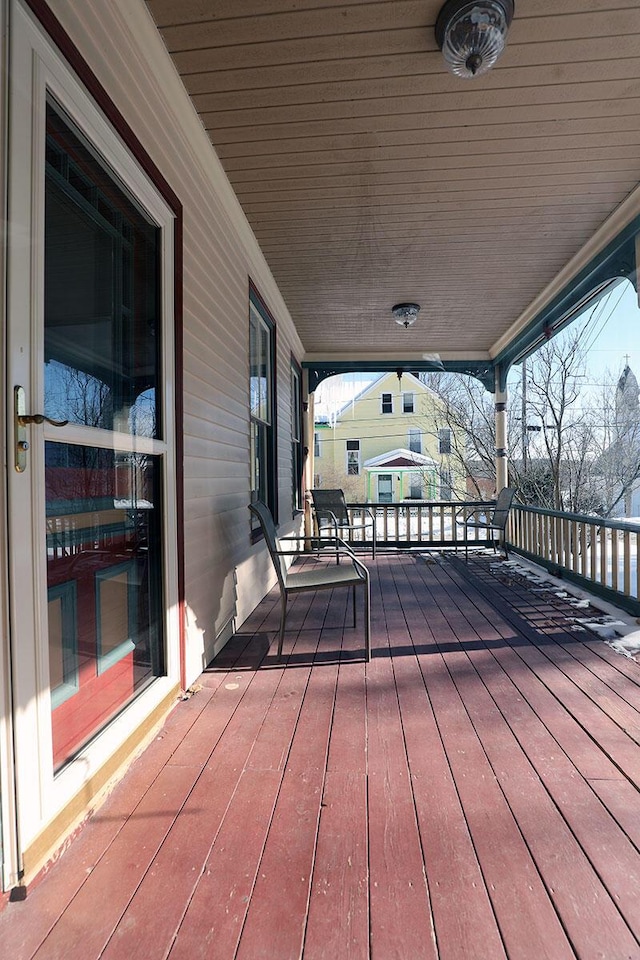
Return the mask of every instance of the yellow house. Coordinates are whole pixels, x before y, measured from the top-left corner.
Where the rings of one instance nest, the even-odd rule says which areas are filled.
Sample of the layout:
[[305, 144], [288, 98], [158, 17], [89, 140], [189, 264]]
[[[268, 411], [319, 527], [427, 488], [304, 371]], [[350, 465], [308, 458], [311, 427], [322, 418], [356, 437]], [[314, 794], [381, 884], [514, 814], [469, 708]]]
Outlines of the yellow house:
[[456, 498], [456, 491], [463, 489], [462, 472], [456, 465], [455, 439], [446, 423], [441, 401], [424, 383], [410, 373], [387, 373], [379, 376], [356, 395], [332, 418], [319, 418], [315, 424], [314, 447], [314, 485], [321, 487], [341, 487], [348, 500], [386, 503], [407, 500], [445, 500]]

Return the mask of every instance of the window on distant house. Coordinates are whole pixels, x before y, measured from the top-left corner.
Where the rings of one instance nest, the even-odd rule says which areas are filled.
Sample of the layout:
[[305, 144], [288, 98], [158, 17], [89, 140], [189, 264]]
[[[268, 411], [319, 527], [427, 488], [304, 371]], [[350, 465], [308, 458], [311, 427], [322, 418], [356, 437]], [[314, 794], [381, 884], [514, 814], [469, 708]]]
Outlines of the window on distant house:
[[303, 510], [303, 428], [302, 405], [302, 388], [301, 369], [292, 358], [291, 367], [291, 458], [292, 480], [292, 511]]
[[347, 474], [351, 476], [356, 476], [360, 474], [360, 440], [347, 440], [346, 444]]
[[408, 431], [408, 449], [412, 452], [420, 454], [422, 453], [422, 437], [421, 430], [417, 428], [410, 428]]
[[440, 500], [451, 500], [452, 496], [452, 471], [446, 467], [440, 470]]
[[403, 393], [402, 398], [402, 407], [403, 413], [408, 414], [414, 413], [414, 393]]
[[314, 432], [314, 457], [317, 458], [321, 456], [321, 445], [320, 436], [319, 432]]
[[381, 414], [393, 414], [393, 398], [391, 393], [382, 393], [381, 398]]
[[[276, 519], [275, 442], [273, 390], [275, 371], [275, 323], [253, 288], [250, 292], [250, 440], [251, 502], [259, 500], [267, 505]], [[257, 520], [252, 520], [253, 530], [260, 529]]]
[[439, 453], [442, 455], [446, 455], [451, 453], [451, 430], [448, 428], [443, 428], [438, 431], [439, 443]]

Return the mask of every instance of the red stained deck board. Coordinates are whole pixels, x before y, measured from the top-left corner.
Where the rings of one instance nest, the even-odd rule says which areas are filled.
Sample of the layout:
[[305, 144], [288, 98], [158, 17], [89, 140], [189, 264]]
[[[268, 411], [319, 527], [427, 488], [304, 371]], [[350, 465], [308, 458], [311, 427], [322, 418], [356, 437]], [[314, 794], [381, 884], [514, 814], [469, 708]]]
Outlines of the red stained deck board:
[[[599, 743], [582, 725], [571, 709], [575, 688], [565, 677], [558, 694], [549, 685], [553, 685], [554, 669], [533, 647], [530, 640], [522, 639], [482, 595], [455, 570], [451, 573], [452, 591], [458, 586], [464, 596], [469, 596], [480, 615], [481, 621], [473, 620], [483, 640], [483, 646], [487, 645], [521, 694], [540, 718], [583, 775], [588, 779], [619, 778], [623, 775]], [[443, 604], [457, 602], [442, 591], [433, 595]], [[476, 616], [470, 607], [469, 614]], [[533, 657], [529, 656], [526, 651], [530, 651]], [[566, 691], [567, 699], [562, 698]]]
[[[594, 637], [591, 632], [585, 629], [581, 634], [581, 646], [589, 651], [615, 669], [615, 673], [626, 683], [630, 681], [633, 688], [640, 688], [640, 663], [626, 656], [622, 656], [606, 643]], [[637, 693], [637, 689], [633, 689], [634, 697]]]
[[[234, 956], [252, 893], [267, 834], [300, 714], [311, 670], [310, 664], [305, 668], [286, 671], [245, 766], [232, 804], [222, 826], [181, 926], [171, 954], [172, 959], [184, 957], [209, 957], [212, 944], [221, 956]], [[300, 648], [308, 660], [313, 653], [319, 638], [319, 631], [305, 631], [305, 637], [294, 646], [293, 653]]]
[[[105, 959], [126, 957], [130, 960], [166, 956], [225, 817], [237, 791], [244, 763], [250, 755], [274, 700], [283, 672], [279, 670], [254, 674], [254, 680], [246, 696], [250, 701], [245, 704], [241, 715], [229, 724], [223, 740], [218, 743], [204, 772], [195, 786], [183, 809], [181, 817], [169, 833], [153, 864], [127, 908], [123, 923], [119, 926], [104, 954]], [[158, 913], [156, 906], [163, 898], [165, 889], [172, 889], [172, 896]], [[196, 832], [192, 827], [196, 821], [199, 825]]]
[[[573, 952], [542, 882], [531, 854], [522, 837], [516, 820], [496, 780], [494, 772], [479, 741], [443, 659], [430, 657], [424, 668], [424, 677], [443, 737], [444, 744], [472, 838], [509, 957], [531, 960], [572, 957]], [[443, 616], [436, 618], [430, 608], [428, 620], [439, 642], [452, 643], [456, 639]]]
[[200, 769], [207, 763], [213, 752], [218, 741], [246, 695], [255, 674], [246, 672], [225, 683], [220, 684], [194, 724], [190, 732], [190, 736], [183, 741], [168, 762], [172, 765]]
[[638, 815], [638, 796], [636, 788], [627, 781], [590, 781], [590, 785], [603, 804], [619, 825], [621, 829], [636, 849], [640, 849], [640, 819]]
[[[230, 817], [230, 809], [235, 819], [242, 817], [241, 828], [245, 826], [246, 808], [237, 798], [242, 789], [246, 766], [256, 750], [279, 693], [295, 708], [295, 693], [282, 670], [272, 670], [256, 675], [246, 696], [252, 701], [243, 712], [242, 721], [229, 726], [224, 739], [214, 751], [205, 775], [198, 783], [184, 809], [185, 817], [168, 836], [153, 866], [127, 910], [126, 921], [115, 934], [104, 955], [104, 960], [126, 956], [132, 960], [166, 955], [171, 945], [193, 892], [207, 866], [212, 846], [217, 843]], [[169, 886], [173, 896], [159, 916], [156, 910], [149, 910], [149, 905], [158, 903]], [[235, 861], [241, 863], [245, 856], [238, 857], [238, 850], [245, 848], [237, 835], [233, 845]], [[269, 744], [269, 753], [276, 758], [280, 745], [274, 735]], [[190, 949], [207, 940], [198, 936], [191, 938]], [[215, 904], [219, 904], [222, 898], [219, 886], [215, 891]], [[199, 826], [197, 833], [192, 830], [191, 821], [197, 817]], [[268, 779], [265, 775], [265, 793], [268, 797]], [[290, 732], [285, 729], [283, 737], [290, 740]], [[283, 693], [279, 690], [284, 685], [287, 690]]]
[[[596, 856], [597, 866], [607, 874], [615, 888], [616, 898], [624, 897], [625, 905], [636, 925], [640, 925], [640, 911], [636, 902], [640, 892], [637, 857], [584, 782], [567, 775], [561, 782], [557, 776], [550, 781], [551, 797], [524, 754], [499, 710], [479, 678], [469, 671], [466, 655], [449, 653], [444, 656], [450, 672], [494, 770], [502, 772], [499, 779], [502, 790], [515, 816], [576, 951], [583, 956], [587, 950], [604, 951], [613, 941], [622, 950], [633, 950], [633, 940], [615, 904], [585, 855], [579, 841], [579, 833], [587, 834], [588, 846]], [[578, 841], [552, 799], [558, 796], [570, 826], [578, 832]], [[626, 890], [618, 883], [628, 868]], [[593, 909], [598, 904], [597, 918]]]
[[[284, 672], [276, 694], [247, 760], [231, 805], [213, 846], [172, 948], [171, 957], [209, 957], [213, 948], [220, 957], [233, 957], [246, 915], [266, 837], [311, 672], [311, 659], [319, 642], [319, 630], [302, 630], [291, 653], [299, 653], [308, 660], [308, 667]], [[329, 598], [326, 593], [300, 621], [323, 623]], [[299, 613], [304, 613], [300, 603]]]
[[368, 727], [370, 904], [371, 960], [399, 960], [410, 957], [414, 960], [437, 957], [424, 864], [407, 760], [392, 661], [387, 652], [396, 639], [392, 627], [388, 630], [382, 602], [384, 592], [392, 587], [383, 559], [378, 566], [381, 580], [374, 579], [371, 590], [375, 598], [373, 620], [378, 647], [382, 646], [387, 653], [373, 658], [367, 669], [367, 705]]
[[[607, 688], [617, 694], [622, 700], [633, 708], [637, 717], [640, 710], [640, 666], [634, 661], [615, 653], [609, 646], [601, 641], [588, 642], [589, 634], [581, 634], [581, 641], [576, 643], [574, 638], [570, 642], [562, 644], [563, 649], [600, 678]], [[632, 665], [634, 671], [621, 672], [618, 668], [618, 664], [606, 658], [600, 656], [600, 651], [596, 649], [596, 645], [611, 651], [611, 656]]]
[[[209, 692], [202, 691], [198, 696], [177, 704], [142, 755], [134, 760], [127, 773], [112, 790], [105, 804], [89, 819], [69, 845], [67, 853], [54, 863], [29, 888], [28, 901], [11, 903], [0, 914], [0, 945], [12, 957], [29, 956], [36, 950], [58, 918], [73, 898], [130, 816], [134, 815], [137, 806], [185, 736], [208, 700]], [[29, 923], [21, 924], [21, 917], [27, 909], [29, 913]], [[56, 873], [55, 883], [48, 875], [53, 869]]]
[[[368, 851], [367, 820], [367, 742], [365, 664], [346, 661], [339, 665], [333, 721], [320, 819], [304, 948], [304, 960], [335, 960], [342, 957], [352, 960], [369, 960]], [[357, 641], [353, 631], [347, 631], [343, 653], [353, 653]]]
[[158, 777], [136, 810], [135, 815], [129, 820], [60, 918], [42, 947], [34, 956], [39, 960], [84, 960], [99, 956], [178, 813], [192, 785], [192, 780], [184, 778], [183, 770], [167, 766]]
[[231, 959], [234, 955], [254, 886], [256, 872], [282, 776], [277, 770], [243, 771], [232, 806], [222, 826], [181, 924], [170, 954], [171, 959], [208, 960], [213, 956]]
[[553, 648], [545, 648], [545, 653], [560, 670], [609, 718], [634, 740], [640, 743], [640, 718], [636, 709], [606, 683], [604, 678], [598, 676], [583, 662], [571, 655], [569, 651], [559, 646]]
[[[553, 616], [538, 626], [539, 640], [538, 647], [563, 673], [615, 722], [637, 740], [640, 736], [640, 727], [637, 710], [640, 705], [640, 671], [637, 666], [622, 662], [615, 664], [616, 656], [611, 649], [601, 642], [597, 644], [582, 642], [590, 637], [589, 633], [575, 632], [573, 623], [567, 619], [567, 614], [552, 608]], [[633, 679], [634, 684], [624, 683], [627, 698], [617, 695], [623, 674]], [[494, 591], [497, 596], [509, 597], [510, 593], [506, 585], [497, 581]]]
[[[473, 653], [471, 658], [500, 710], [561, 813], [623, 915], [634, 929], [640, 929], [640, 867], [636, 849], [601, 802], [608, 783], [613, 791], [630, 785], [625, 781], [598, 781], [606, 788], [597, 792], [580, 776], [564, 753], [553, 749], [553, 740], [531, 711], [525, 715], [526, 705], [518, 711], [512, 710], [513, 692], [505, 681], [496, 680], [496, 673], [485, 655]], [[501, 768], [510, 770], [505, 780], [513, 778], [514, 755], [509, 754], [503, 759]], [[627, 789], [621, 791], [629, 803], [630, 798]]]
[[238, 960], [292, 960], [299, 957], [302, 951], [321, 802], [325, 776], [328, 744], [333, 715], [337, 665], [327, 664], [312, 674], [303, 704], [262, 856], [259, 865], [256, 881], [236, 956]]
[[[428, 565], [408, 556], [381, 556], [372, 570], [374, 661], [364, 665], [360, 595], [354, 631], [349, 590], [299, 595], [291, 606], [282, 665], [274, 657], [279, 617], [278, 593], [272, 592], [201, 680], [207, 688], [176, 707], [145, 753], [66, 852], [22, 903], [10, 904], [0, 918], [0, 953], [29, 960], [51, 928], [38, 959], [162, 960], [173, 945], [172, 960], [202, 956], [212, 960], [385, 960], [428, 956], [442, 960], [619, 958], [640, 956], [638, 790], [625, 775], [640, 750], [619, 724], [637, 722], [638, 667], [587, 636], [565, 629], [557, 603], [543, 602], [520, 585], [512, 591], [480, 562], [448, 559]], [[421, 874], [422, 893], [406, 887], [414, 864]], [[612, 729], [630, 745], [625, 769]], [[605, 718], [604, 750], [595, 716]]]
[[335, 960], [338, 956], [355, 960], [369, 960], [368, 868], [367, 847], [367, 781], [361, 765], [354, 768], [346, 765], [344, 770], [327, 773], [322, 803], [321, 818], [311, 892], [304, 950], [305, 960]]
[[[468, 957], [477, 960], [497, 960], [506, 956], [494, 914], [428, 696], [418, 658], [400, 655], [394, 661], [403, 728], [411, 772], [411, 777], [432, 905], [439, 960], [457, 960]], [[417, 597], [402, 593], [402, 607], [410, 621], [419, 613]], [[402, 644], [411, 643], [406, 626]], [[424, 670], [428, 670], [430, 659], [423, 657]], [[396, 637], [401, 629], [399, 624], [395, 629]]]
[[[493, 701], [477, 682], [471, 694], [472, 675], [465, 670], [457, 682], [455, 668], [451, 673], [459, 688], [467, 689], [465, 700], [471, 716], [496, 769], [510, 771], [501, 777], [502, 785], [547, 882], [580, 955], [587, 950], [608, 949], [612, 941], [621, 952], [634, 950], [634, 939], [619, 915], [618, 910], [636, 930], [640, 927], [638, 896], [640, 892], [640, 867], [635, 849], [563, 753], [552, 754], [553, 746], [545, 744], [541, 763], [535, 747], [544, 737], [531, 713], [526, 729], [520, 733], [519, 742], [525, 745], [554, 802], [573, 832], [570, 836], [562, 820], [540, 832], [539, 825], [541, 807], [548, 807], [547, 794], [540, 791], [533, 780], [518, 798], [518, 792], [526, 782], [528, 771], [523, 766], [523, 756], [512, 748], [505, 737], [497, 741], [498, 722]], [[496, 672], [489, 654], [471, 651], [469, 656], [500, 706], [507, 721], [514, 719], [513, 694], [504, 675]], [[587, 865], [582, 849], [593, 864], [598, 876]], [[566, 903], [562, 908], [563, 885]], [[606, 889], [604, 897], [600, 877]], [[597, 916], [592, 908], [598, 905]]]
[[637, 749], [637, 744], [561, 671], [553, 668], [548, 657], [531, 646], [521, 646], [517, 648], [518, 654], [585, 731], [597, 742], [604, 752], [622, 772], [640, 786], [640, 756]]

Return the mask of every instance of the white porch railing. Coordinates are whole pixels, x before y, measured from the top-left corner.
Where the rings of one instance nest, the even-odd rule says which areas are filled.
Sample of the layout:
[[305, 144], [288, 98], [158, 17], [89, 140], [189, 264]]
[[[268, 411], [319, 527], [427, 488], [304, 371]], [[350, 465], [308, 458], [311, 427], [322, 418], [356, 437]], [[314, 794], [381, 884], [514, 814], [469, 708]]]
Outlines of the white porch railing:
[[[493, 506], [489, 500], [481, 503], [477, 501], [402, 501], [382, 504], [366, 504], [367, 508], [372, 510], [376, 517], [376, 541], [378, 545], [398, 548], [420, 547], [441, 547], [464, 546], [463, 519], [467, 512], [483, 504], [489, 509]], [[364, 504], [348, 503], [351, 523], [358, 524], [358, 511]], [[470, 544], [491, 544], [477, 529], [469, 540]], [[351, 541], [355, 544], [368, 542], [370, 536], [370, 531], [365, 534], [356, 534]]]
[[[638, 560], [640, 541], [640, 524], [560, 512], [540, 508], [513, 504], [507, 530], [509, 548], [545, 566], [553, 573], [581, 583], [585, 588], [602, 595], [635, 613], [640, 613], [640, 567]], [[465, 546], [463, 520], [466, 513], [483, 505], [490, 509], [491, 501], [457, 501], [419, 502], [403, 501], [384, 504], [366, 504], [376, 515], [376, 541], [379, 547], [406, 548], [442, 548], [461, 547]], [[492, 541], [481, 531], [469, 529], [469, 546], [491, 545]], [[353, 535], [352, 544], [369, 543], [369, 532]], [[349, 503], [351, 523], [357, 523], [358, 509], [363, 504]]]
[[508, 540], [519, 552], [543, 563], [551, 569], [580, 580], [606, 594], [612, 593], [612, 598], [640, 598], [640, 571], [638, 563], [638, 552], [640, 540], [640, 525], [620, 520], [607, 520], [591, 516], [563, 513], [530, 506], [514, 505], [510, 515]]

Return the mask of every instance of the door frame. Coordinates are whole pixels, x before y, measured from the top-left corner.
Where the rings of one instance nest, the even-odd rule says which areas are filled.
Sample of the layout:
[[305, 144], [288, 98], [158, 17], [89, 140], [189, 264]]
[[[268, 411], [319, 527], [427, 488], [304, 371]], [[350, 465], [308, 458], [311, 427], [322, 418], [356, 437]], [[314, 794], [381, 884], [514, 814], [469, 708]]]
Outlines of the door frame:
[[[161, 372], [165, 430], [163, 449], [163, 505], [165, 641], [166, 675], [156, 680], [104, 728], [78, 756], [54, 776], [50, 745], [50, 704], [47, 655], [43, 624], [46, 602], [44, 559], [34, 547], [43, 537], [44, 523], [38, 533], [37, 518], [26, 539], [31, 549], [15, 549], [20, 533], [13, 495], [18, 497], [13, 469], [13, 385], [22, 377], [37, 384], [42, 355], [32, 357], [10, 338], [8, 312], [6, 316], [7, 348], [4, 438], [7, 455], [6, 499], [7, 537], [11, 547], [7, 552], [4, 586], [36, 580], [35, 601], [26, 612], [14, 589], [9, 591], [9, 631], [0, 666], [0, 698], [15, 697], [8, 723], [0, 729], [0, 776], [4, 776], [2, 795], [5, 888], [19, 881], [23, 868], [22, 855], [49, 823], [85, 791], [130, 738], [178, 686], [184, 655], [182, 634], [184, 586], [182, 540], [176, 537], [182, 527], [181, 370], [182, 211], [178, 200], [154, 166], [125, 122], [113, 123], [120, 115], [41, 0], [11, 0], [9, 18], [11, 76], [7, 91], [11, 114], [11, 143], [4, 139], [10, 176], [2, 177], [11, 216], [26, 188], [36, 207], [26, 223], [42, 226], [44, 169], [44, 118], [37, 119], [45, 104], [45, 88], [50, 90], [97, 147], [124, 182], [134, 185], [132, 193], [162, 229], [162, 313], [166, 324]], [[27, 281], [15, 277], [16, 218], [6, 271], [8, 304], [29, 318], [27, 341], [32, 343], [41, 323], [43, 239], [27, 231], [27, 249], [32, 251]], [[38, 467], [42, 472], [42, 434], [30, 453], [31, 493], [43, 502], [44, 490], [38, 490]], [[24, 91], [34, 82], [35, 115], [24, 109]], [[29, 651], [18, 644], [18, 632], [28, 630], [36, 639]], [[22, 170], [12, 157], [30, 156], [33, 147], [34, 164], [22, 162]], [[42, 402], [42, 396], [28, 389], [30, 407]], [[11, 648], [11, 677], [1, 675]], [[35, 7], [48, 29], [44, 30], [27, 7]], [[71, 52], [75, 74], [62, 57]], [[61, 37], [67, 49], [59, 51]], [[96, 88], [101, 93], [96, 106]]]
[[[18, 879], [19, 845], [15, 780], [13, 725], [13, 710], [11, 698], [11, 672], [9, 604], [9, 580], [7, 475], [3, 469], [0, 484], [0, 736], [0, 835], [1, 889], [9, 889]], [[7, 223], [8, 111], [8, 84], [4, 84], [0, 102], [0, 212], [3, 222]], [[8, 6], [0, 3], [0, 77], [8, 76], [9, 52], [8, 21], [9, 17]], [[0, 271], [3, 281], [3, 295], [0, 299], [0, 335], [2, 344], [6, 344], [6, 308], [7, 244], [1, 244], [0, 249]], [[0, 433], [3, 449], [8, 450], [9, 439], [7, 419], [3, 415], [0, 419]], [[0, 402], [4, 407], [4, 396]], [[3, 367], [6, 363], [3, 355]]]

